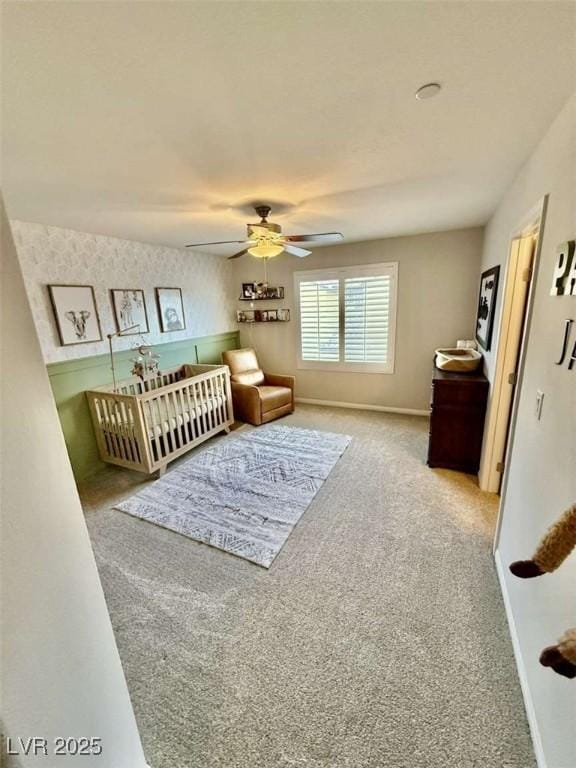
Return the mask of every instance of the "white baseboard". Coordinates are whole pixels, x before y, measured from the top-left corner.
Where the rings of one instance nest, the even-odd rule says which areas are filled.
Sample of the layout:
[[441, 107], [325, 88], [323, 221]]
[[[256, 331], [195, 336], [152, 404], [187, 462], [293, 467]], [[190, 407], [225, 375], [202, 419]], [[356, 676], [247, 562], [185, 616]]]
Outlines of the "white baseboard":
[[305, 398], [297, 398], [294, 400], [299, 403], [323, 406], [327, 406], [352, 409], [394, 413], [408, 415], [429, 416], [429, 410], [425, 410], [384, 406], [372, 404], [364, 404], [336, 401]]
[[494, 557], [511, 638], [520, 683], [534, 750], [538, 768], [547, 768], [547, 763], [539, 730], [532, 698], [518, 636], [515, 624], [502, 563], [499, 552], [495, 551]]

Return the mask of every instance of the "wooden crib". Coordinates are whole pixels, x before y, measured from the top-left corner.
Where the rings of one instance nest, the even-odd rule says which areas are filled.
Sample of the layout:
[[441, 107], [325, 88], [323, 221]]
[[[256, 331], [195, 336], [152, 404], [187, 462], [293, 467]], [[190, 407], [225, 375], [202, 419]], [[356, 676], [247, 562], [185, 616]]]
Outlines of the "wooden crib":
[[233, 419], [229, 367], [220, 365], [197, 365], [187, 364], [164, 372], [144, 382], [135, 376], [118, 382], [116, 390], [110, 385], [86, 391], [100, 455], [104, 461], [146, 473], [158, 472], [163, 474], [169, 462], [221, 431], [229, 432]]

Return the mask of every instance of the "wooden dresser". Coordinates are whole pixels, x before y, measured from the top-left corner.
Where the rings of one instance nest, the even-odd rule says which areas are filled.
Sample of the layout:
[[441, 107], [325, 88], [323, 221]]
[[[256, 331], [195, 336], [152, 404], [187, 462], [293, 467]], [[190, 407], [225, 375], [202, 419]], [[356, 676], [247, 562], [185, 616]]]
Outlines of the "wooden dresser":
[[477, 473], [479, 468], [488, 392], [488, 381], [482, 373], [456, 373], [439, 370], [434, 365], [432, 381], [430, 432], [427, 462], [429, 466], [452, 469], [470, 473]]

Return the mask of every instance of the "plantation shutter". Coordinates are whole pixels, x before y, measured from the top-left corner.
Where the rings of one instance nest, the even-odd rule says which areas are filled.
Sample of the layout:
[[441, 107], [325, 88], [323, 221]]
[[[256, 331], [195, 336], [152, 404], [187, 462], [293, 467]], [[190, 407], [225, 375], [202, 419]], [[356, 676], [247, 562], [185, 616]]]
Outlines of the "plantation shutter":
[[382, 274], [377, 276], [355, 277], [344, 280], [344, 338], [345, 362], [356, 363], [384, 363], [388, 361], [389, 346], [391, 287], [391, 274]]
[[339, 279], [327, 279], [325, 280], [302, 281], [299, 285], [301, 338], [301, 360], [308, 361], [338, 362], [340, 357], [339, 320]]

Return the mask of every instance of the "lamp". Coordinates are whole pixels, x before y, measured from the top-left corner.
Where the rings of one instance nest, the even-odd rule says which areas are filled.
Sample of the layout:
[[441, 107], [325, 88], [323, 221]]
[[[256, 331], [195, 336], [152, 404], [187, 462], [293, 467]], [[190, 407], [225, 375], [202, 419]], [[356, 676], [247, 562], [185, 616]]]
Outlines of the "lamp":
[[279, 255], [284, 251], [284, 247], [281, 245], [276, 245], [263, 242], [248, 249], [249, 254], [257, 258], [261, 258], [265, 259], [272, 258]]

